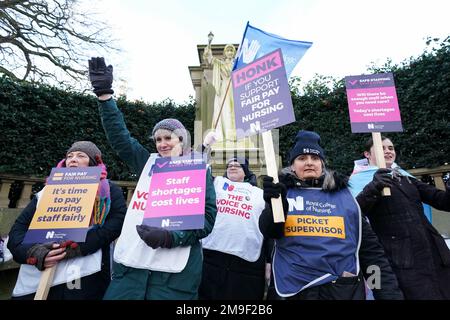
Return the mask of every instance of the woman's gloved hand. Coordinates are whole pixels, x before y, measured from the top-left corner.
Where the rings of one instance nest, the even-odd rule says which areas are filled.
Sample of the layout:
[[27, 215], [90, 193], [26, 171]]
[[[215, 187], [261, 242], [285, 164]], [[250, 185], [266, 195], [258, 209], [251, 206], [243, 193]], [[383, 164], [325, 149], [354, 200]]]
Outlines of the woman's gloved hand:
[[92, 85], [94, 89], [93, 91], [98, 97], [104, 94], [112, 94], [115, 92], [112, 90], [113, 74], [113, 66], [111, 65], [107, 66], [103, 57], [92, 57], [89, 61], [89, 78]]
[[390, 169], [382, 168], [376, 171], [373, 178], [372, 183], [373, 183], [375, 188], [380, 192], [386, 187], [392, 187], [394, 183]]
[[60, 247], [60, 244], [54, 243], [46, 243], [42, 244], [36, 244], [31, 247], [28, 251], [26, 260], [27, 264], [34, 265], [38, 270], [42, 271], [47, 268], [55, 266], [60, 260], [64, 259], [66, 254], [65, 249]]
[[281, 194], [282, 198], [285, 198], [287, 194], [287, 189], [285, 185], [281, 183], [280, 182], [275, 184], [273, 181], [273, 177], [267, 176], [266, 175], [263, 179], [263, 197], [265, 201], [270, 203], [272, 198], [278, 198]]
[[136, 228], [137, 232], [142, 240], [149, 246], [154, 249], [161, 248], [172, 248], [172, 239], [171, 232], [165, 229], [146, 225], [137, 225]]
[[63, 241], [60, 245], [61, 248], [65, 248], [65, 250], [66, 254], [65, 259], [69, 259], [77, 257], [82, 255], [79, 244], [76, 242], [69, 240], [65, 241]]

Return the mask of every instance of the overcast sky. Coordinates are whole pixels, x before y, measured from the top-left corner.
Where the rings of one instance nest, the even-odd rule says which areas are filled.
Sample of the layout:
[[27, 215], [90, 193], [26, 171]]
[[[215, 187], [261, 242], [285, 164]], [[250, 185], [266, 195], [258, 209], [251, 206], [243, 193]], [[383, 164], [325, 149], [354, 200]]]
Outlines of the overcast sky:
[[215, 36], [212, 44], [240, 43], [247, 20], [253, 26], [289, 39], [314, 42], [312, 46], [291, 74], [302, 78], [305, 82], [317, 74], [340, 77], [365, 73], [371, 63], [381, 64], [391, 57], [395, 63], [420, 54], [424, 50], [426, 36], [443, 38], [450, 35], [450, 1], [444, 0], [409, 1], [399, 0], [343, 0], [339, 1], [325, 0], [231, 0], [227, 1], [205, 0], [153, 0], [149, 1], [133, 0], [98, 0], [88, 2], [102, 12], [101, 17], [109, 23], [122, 51], [120, 55], [107, 57], [107, 63], [114, 64], [115, 78], [126, 80], [128, 99], [142, 99], [147, 102], [160, 101], [169, 97], [180, 103], [195, 95], [187, 66], [199, 66], [196, 45], [207, 43], [207, 35], [211, 30]]

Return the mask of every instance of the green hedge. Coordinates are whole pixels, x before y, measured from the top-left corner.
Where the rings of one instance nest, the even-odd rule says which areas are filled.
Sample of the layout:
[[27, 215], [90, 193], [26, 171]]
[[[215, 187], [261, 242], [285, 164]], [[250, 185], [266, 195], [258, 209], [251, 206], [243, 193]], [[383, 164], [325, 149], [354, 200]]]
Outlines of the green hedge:
[[[108, 171], [112, 179], [121, 180], [131, 180], [135, 178], [133, 174], [129, 169], [117, 156], [108, 143], [101, 125], [95, 97], [72, 92], [65, 92], [49, 86], [38, 86], [27, 83], [16, 83], [3, 76], [0, 80], [0, 125], [2, 129], [2, 137], [0, 141], [0, 172], [12, 174], [45, 176], [65, 155], [66, 151], [73, 142], [79, 140], [90, 140], [97, 144], [103, 153], [103, 158], [108, 167]], [[151, 129], [160, 119], [172, 117], [180, 119], [192, 133], [195, 114], [195, 107], [193, 103], [188, 103], [184, 105], [176, 105], [171, 100], [166, 100], [158, 104], [148, 105], [142, 102], [129, 102], [122, 98], [118, 98], [118, 106], [122, 111], [131, 134], [152, 152], [156, 151], [154, 144], [149, 138]]]
[[[0, 143], [0, 173], [45, 176], [54, 165], [61, 159], [72, 142], [78, 140], [90, 140], [96, 143], [102, 151], [112, 179], [121, 180], [135, 179], [134, 175], [114, 153], [107, 142], [100, 123], [96, 101], [93, 96], [59, 90], [53, 87], [14, 82], [5, 77], [0, 77], [0, 125], [2, 132]], [[450, 37], [442, 41], [429, 41], [428, 46], [421, 56], [404, 62], [400, 65], [393, 65], [388, 61], [383, 67], [372, 67], [367, 73], [388, 72], [394, 73], [404, 132], [387, 134], [393, 141], [399, 154], [399, 163], [406, 168], [439, 166], [448, 162], [450, 134], [449, 118], [450, 110]], [[315, 130], [320, 133], [327, 155], [329, 166], [348, 174], [353, 166], [353, 160], [360, 158], [365, 140], [369, 138], [370, 134], [351, 134], [344, 81], [319, 75], [302, 88], [297, 85], [299, 78], [291, 80], [291, 92], [297, 122], [280, 128], [280, 153], [284, 159], [299, 129]], [[158, 120], [170, 117], [177, 118], [185, 124], [192, 135], [195, 116], [195, 106], [193, 101], [182, 105], [177, 105], [169, 100], [149, 105], [141, 101], [131, 103], [123, 97], [118, 99], [118, 104], [123, 113], [131, 134], [152, 152], [156, 149], [149, 138], [150, 130]]]
[[[386, 72], [393, 72], [396, 86], [404, 131], [400, 133], [386, 133], [393, 141], [397, 151], [399, 164], [406, 168], [434, 167], [443, 165], [449, 162], [450, 143], [450, 37], [441, 42], [437, 39], [428, 41], [428, 47], [422, 55], [404, 62], [400, 65], [393, 65], [388, 61], [383, 67], [372, 67], [367, 74]], [[349, 174], [353, 167], [353, 160], [361, 158], [365, 141], [372, 136], [368, 134], [351, 134], [347, 101], [344, 81], [322, 76], [318, 76], [304, 87], [302, 93], [296, 84], [297, 78], [291, 83], [292, 95], [297, 122], [280, 129], [280, 149], [284, 156], [291, 146], [295, 133], [300, 129], [314, 130], [320, 133], [327, 155], [328, 163], [333, 168]]]

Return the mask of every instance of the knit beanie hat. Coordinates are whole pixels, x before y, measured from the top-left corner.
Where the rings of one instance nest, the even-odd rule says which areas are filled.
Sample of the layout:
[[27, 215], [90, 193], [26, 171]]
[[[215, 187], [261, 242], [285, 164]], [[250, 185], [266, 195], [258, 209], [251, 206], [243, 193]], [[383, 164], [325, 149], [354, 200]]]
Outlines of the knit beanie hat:
[[[247, 158], [241, 157], [232, 157], [234, 158], [230, 158], [227, 162], [227, 166], [230, 162], [238, 162], [241, 166], [243, 170], [245, 175], [244, 177], [244, 181], [249, 183], [255, 186], [257, 185], [256, 179], [256, 175], [250, 170], [249, 165]], [[227, 171], [225, 171], [224, 176], [224, 177], [228, 178], [227, 175]]]
[[162, 129], [170, 131], [175, 133], [179, 138], [182, 143], [183, 141], [183, 149], [184, 149], [188, 148], [190, 144], [188, 140], [187, 131], [183, 124], [178, 120], [176, 119], [171, 118], [167, 118], [162, 120], [155, 125], [152, 131], [152, 136], [153, 138], [157, 130]]
[[97, 146], [93, 143], [89, 141], [77, 141], [70, 147], [66, 153], [66, 157], [70, 152], [80, 151], [86, 153], [89, 157], [90, 159], [93, 163], [93, 165], [97, 165], [100, 159], [100, 163], [101, 161], [101, 152]]
[[295, 143], [294, 147], [290, 150], [289, 155], [289, 164], [292, 164], [295, 159], [300, 155], [305, 154], [313, 154], [319, 156], [323, 160], [325, 160], [325, 153], [323, 149], [320, 145], [320, 137], [317, 133], [310, 131], [300, 130], [295, 139]]
[[238, 162], [241, 166], [245, 174], [245, 177], [250, 176], [248, 175], [252, 174], [250, 170], [249, 169], [249, 164], [247, 159], [242, 157], [232, 157], [234, 158], [230, 158], [227, 162], [227, 167], [230, 162]]

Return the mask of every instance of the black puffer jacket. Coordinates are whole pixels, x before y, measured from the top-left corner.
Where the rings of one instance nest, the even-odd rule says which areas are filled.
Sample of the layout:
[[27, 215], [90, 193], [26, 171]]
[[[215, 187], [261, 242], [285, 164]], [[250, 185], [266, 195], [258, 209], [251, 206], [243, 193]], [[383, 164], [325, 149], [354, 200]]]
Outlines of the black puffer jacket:
[[[110, 244], [120, 235], [127, 208], [122, 189], [110, 181], [111, 208], [102, 227], [94, 229], [90, 229], [87, 234], [85, 242], [79, 243], [81, 252], [83, 256], [95, 253], [97, 250], [102, 249], [102, 262], [100, 271], [92, 275], [81, 278], [80, 290], [74, 289], [70, 289], [64, 284], [59, 285], [52, 287], [47, 298], [48, 300], [97, 299], [102, 299], [110, 281]], [[9, 234], [8, 248], [11, 252], [15, 261], [21, 264], [25, 264], [27, 257], [27, 251], [34, 244], [26, 244], [22, 243], [36, 210], [37, 202], [37, 198], [35, 197], [22, 212], [15, 222]], [[18, 297], [20, 299], [34, 299], [34, 294]]]
[[399, 281], [400, 287], [404, 293], [406, 299], [450, 299], [450, 251], [442, 237], [426, 218], [423, 212], [422, 202], [430, 205], [440, 210], [450, 211], [450, 189], [449, 185], [446, 192], [413, 178], [403, 176], [394, 181], [394, 185], [391, 189], [391, 196], [384, 197], [380, 195], [374, 196], [369, 183], [357, 197], [358, 202], [364, 214], [368, 216], [373, 229], [378, 236], [385, 250]]
[[[352, 281], [347, 278], [339, 278], [335, 282], [306, 289], [291, 298], [292, 299], [365, 299], [365, 292], [364, 283], [362, 277], [366, 278], [373, 277], [372, 266], [378, 266], [380, 271], [380, 289], [374, 289], [373, 294], [376, 299], [384, 299], [388, 300], [399, 299], [403, 299], [403, 295], [399, 288], [397, 280], [385, 255], [383, 248], [371, 228], [365, 217], [362, 217], [361, 244], [359, 250], [359, 256], [360, 268], [362, 272], [359, 276], [354, 285], [345, 282]], [[303, 181], [298, 178], [286, 169], [282, 173], [279, 177], [279, 181], [286, 186], [288, 190], [292, 188], [321, 188], [325, 192], [335, 192], [347, 187], [348, 179], [336, 173], [330, 173], [326, 180], [323, 176], [318, 179]], [[262, 233], [265, 237], [278, 239], [284, 236], [284, 223], [274, 223], [273, 219], [273, 215], [270, 203], [266, 203], [266, 206], [260, 217], [259, 226]], [[285, 215], [287, 214], [288, 204], [286, 199], [282, 199]]]

